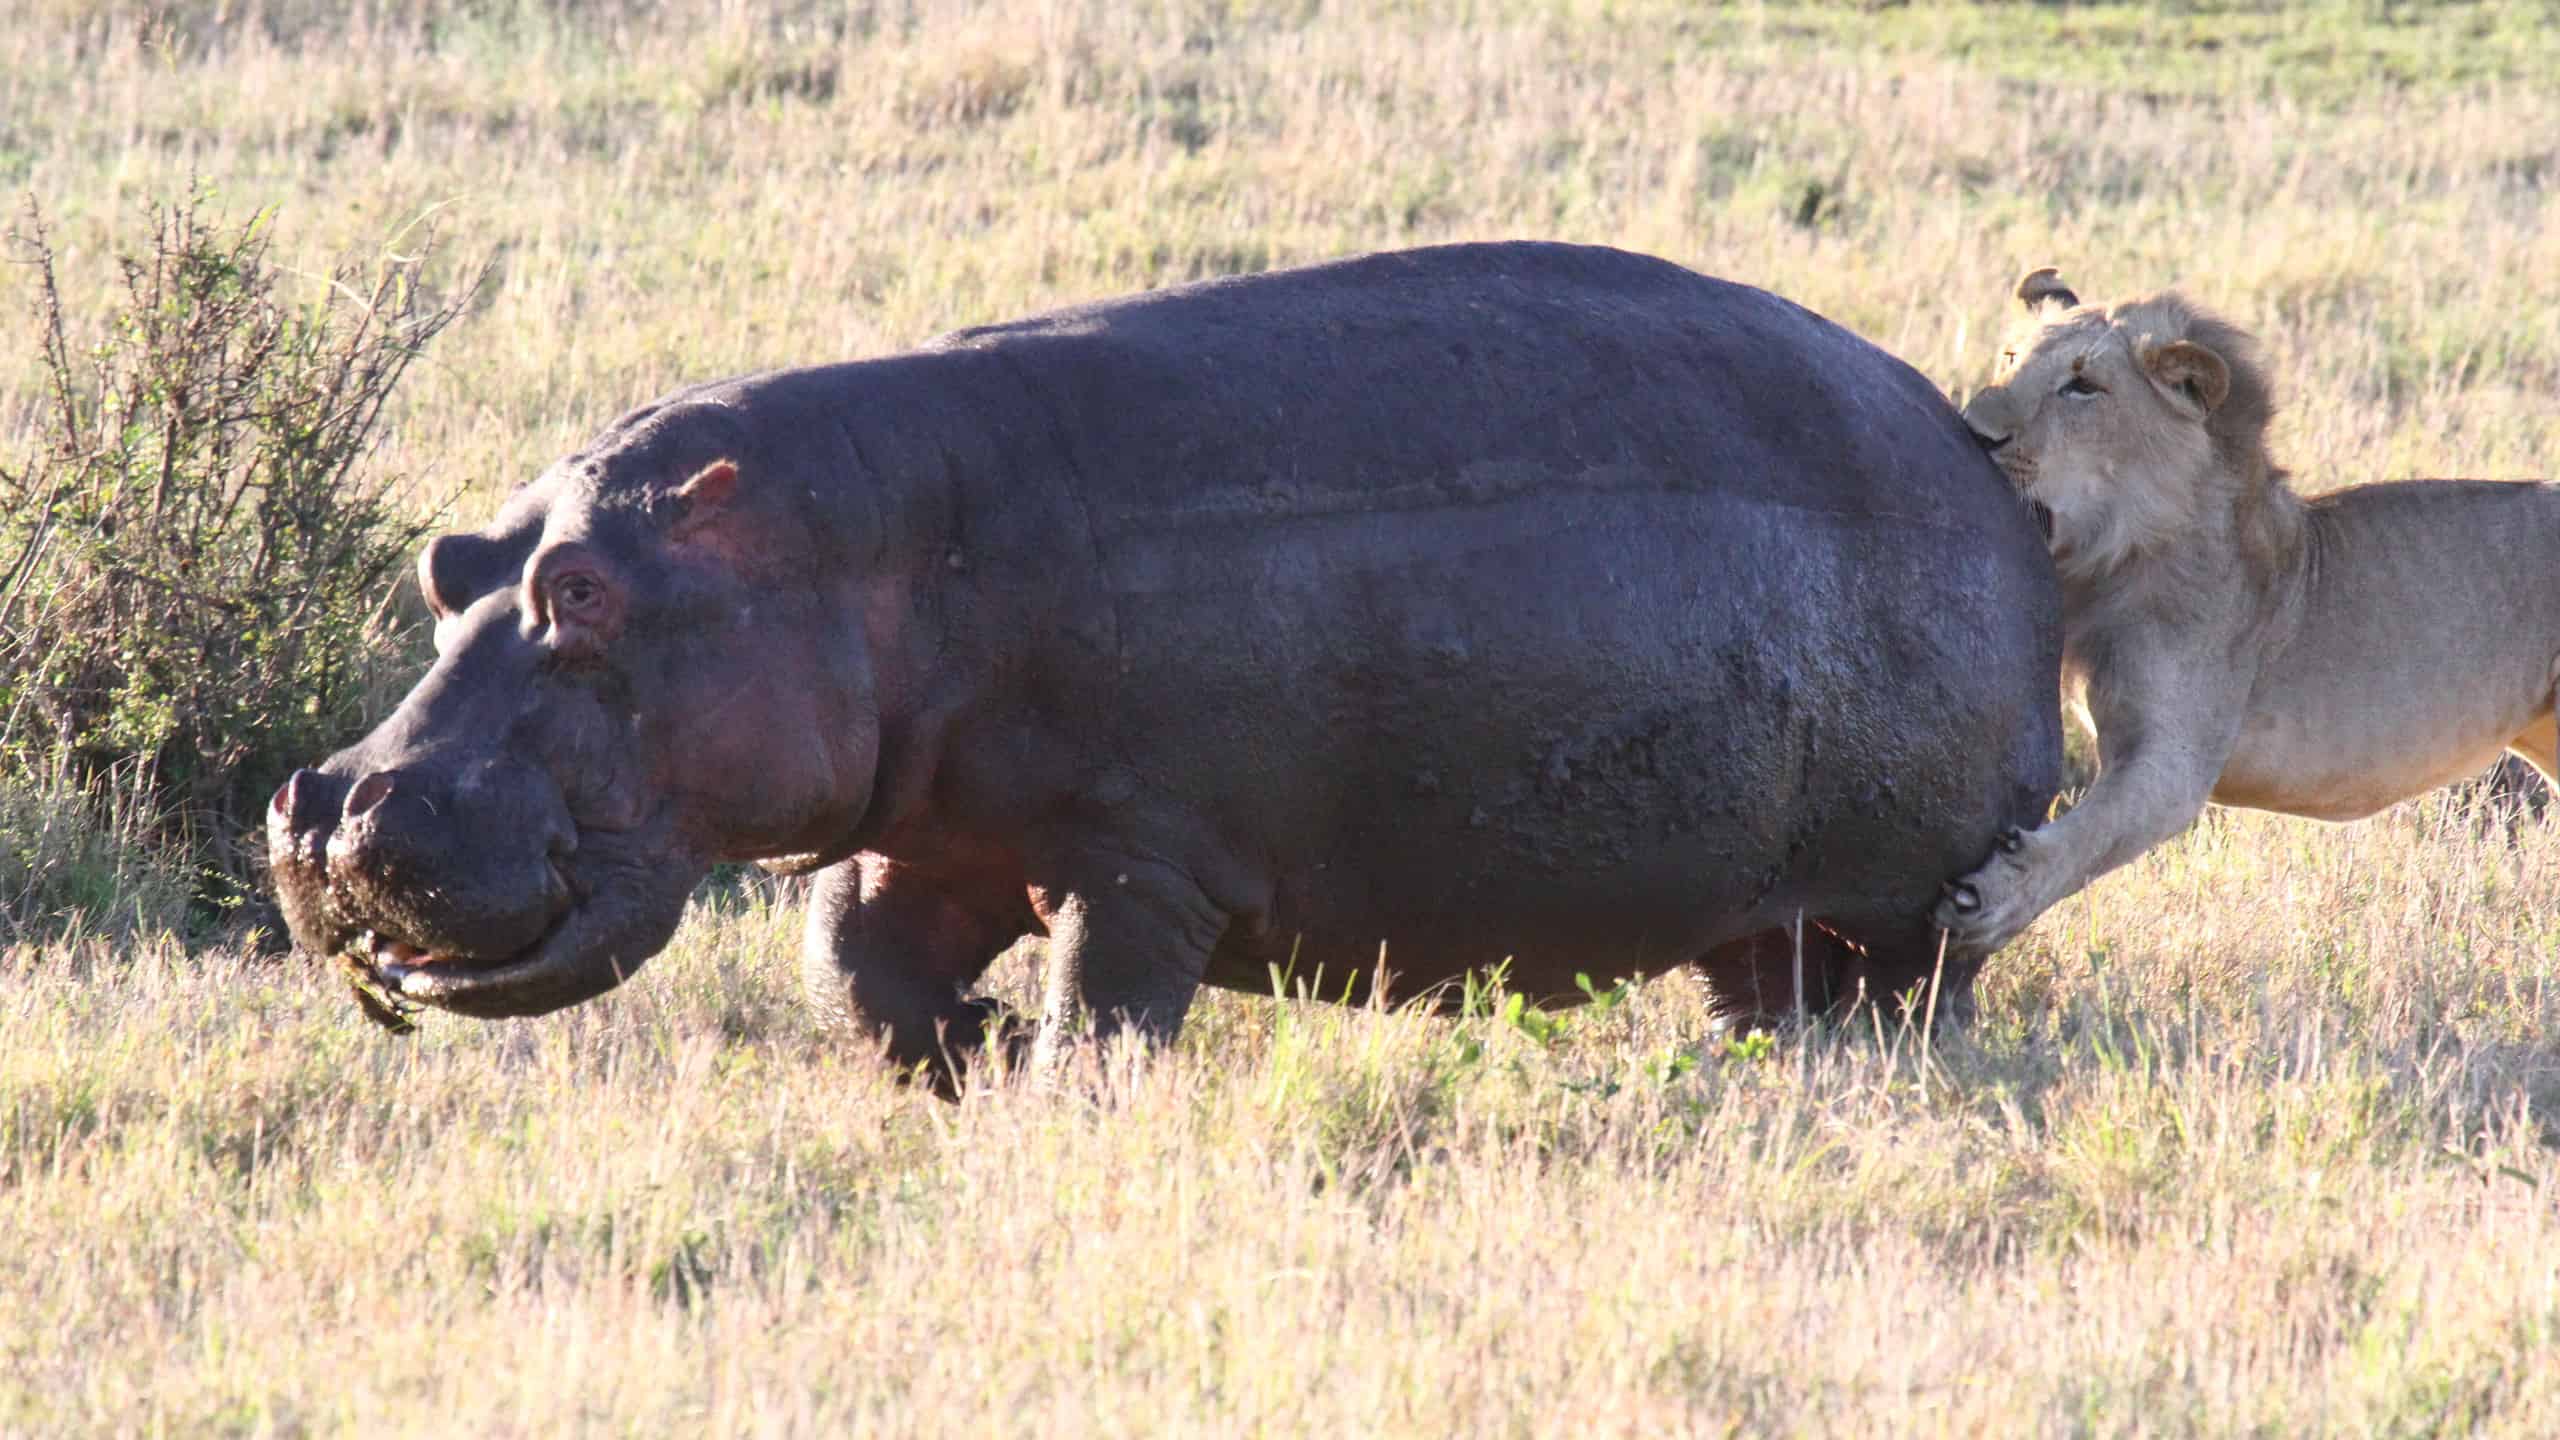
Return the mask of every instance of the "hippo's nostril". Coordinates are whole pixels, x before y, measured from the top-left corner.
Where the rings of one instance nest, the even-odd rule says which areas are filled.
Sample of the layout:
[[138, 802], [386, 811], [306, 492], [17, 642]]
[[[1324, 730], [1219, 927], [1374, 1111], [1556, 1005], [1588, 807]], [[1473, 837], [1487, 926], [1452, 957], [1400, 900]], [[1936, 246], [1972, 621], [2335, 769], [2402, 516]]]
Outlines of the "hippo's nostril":
[[389, 772], [372, 772], [360, 779], [346, 796], [344, 814], [347, 819], [354, 819], [375, 809], [393, 792], [394, 778]]
[[271, 821], [292, 834], [325, 829], [332, 823], [337, 809], [337, 782], [321, 772], [308, 768], [298, 769], [275, 793], [270, 803]]

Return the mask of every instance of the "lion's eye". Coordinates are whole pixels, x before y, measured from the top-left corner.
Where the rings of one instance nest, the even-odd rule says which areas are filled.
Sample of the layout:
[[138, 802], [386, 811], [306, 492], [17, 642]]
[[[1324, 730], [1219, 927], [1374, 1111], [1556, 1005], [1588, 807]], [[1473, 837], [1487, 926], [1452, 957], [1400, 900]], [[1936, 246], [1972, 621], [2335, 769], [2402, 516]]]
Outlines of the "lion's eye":
[[2058, 393], [2068, 396], [2083, 397], [2094, 396], [2102, 393], [2102, 389], [2081, 376], [2075, 375], [2061, 386]]

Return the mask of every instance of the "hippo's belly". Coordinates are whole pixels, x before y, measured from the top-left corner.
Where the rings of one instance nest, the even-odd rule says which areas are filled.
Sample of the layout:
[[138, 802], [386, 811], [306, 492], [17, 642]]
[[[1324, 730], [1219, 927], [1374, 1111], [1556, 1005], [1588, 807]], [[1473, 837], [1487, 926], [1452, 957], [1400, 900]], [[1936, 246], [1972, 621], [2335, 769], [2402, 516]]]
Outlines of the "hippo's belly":
[[1126, 666], [1110, 746], [1154, 786], [1211, 815], [1233, 849], [1261, 864], [1267, 904], [1241, 912], [1207, 978], [1233, 988], [1268, 990], [1273, 964], [1338, 975], [1385, 957], [1401, 991], [1509, 958], [1523, 988], [1570, 994], [1574, 976], [1656, 971], [1794, 915], [1919, 916], [1943, 879], [1974, 863], [2018, 803], [2014, 756], [1997, 738], [2017, 734], [2039, 646], [2019, 640], [2001, 603], [2020, 584], [1924, 521], [1621, 483], [1462, 509], [1175, 525], [1107, 551]]

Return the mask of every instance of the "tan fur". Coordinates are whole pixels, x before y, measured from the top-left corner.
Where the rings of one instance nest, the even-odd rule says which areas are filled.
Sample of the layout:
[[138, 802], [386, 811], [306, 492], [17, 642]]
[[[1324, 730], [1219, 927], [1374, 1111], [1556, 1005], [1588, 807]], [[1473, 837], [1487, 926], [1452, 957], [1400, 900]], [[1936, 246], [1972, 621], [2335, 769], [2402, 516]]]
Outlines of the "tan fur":
[[1955, 886], [1938, 912], [1954, 943], [1985, 951], [2005, 942], [2045, 908], [2184, 827], [2209, 800], [2339, 821], [2474, 772], [2505, 747], [2552, 773], [2553, 682], [2560, 653], [2560, 492], [2541, 485], [2440, 481], [2358, 487], [2305, 503], [2267, 448], [2276, 397], [2252, 339], [2172, 292], [2107, 306], [2083, 305], [2052, 269], [2031, 271], [2014, 289], [2027, 323], [1965, 415], [2025, 496], [2048, 510], [2066, 610], [2065, 681], [2097, 733], [2102, 769], [2088, 796], [2059, 821], [2021, 837]]

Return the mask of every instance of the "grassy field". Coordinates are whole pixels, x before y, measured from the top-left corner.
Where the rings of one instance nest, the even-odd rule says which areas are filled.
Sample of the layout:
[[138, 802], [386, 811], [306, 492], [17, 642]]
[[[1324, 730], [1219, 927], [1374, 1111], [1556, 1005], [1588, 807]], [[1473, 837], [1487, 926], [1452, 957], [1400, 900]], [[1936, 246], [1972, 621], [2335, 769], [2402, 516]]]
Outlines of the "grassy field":
[[[1545, 1027], [1213, 998], [1173, 1053], [1139, 1070], [1101, 1060], [1061, 1093], [997, 1083], [951, 1108], [899, 1089], [795, 1008], [795, 913], [742, 896], [706, 901], [665, 957], [607, 1002], [506, 1026], [435, 1017], [407, 1041], [371, 1029], [320, 968], [101, 937], [0, 951], [0, 1223], [23, 1258], [0, 1269], [0, 1433], [2362, 1434], [2560, 1434], [2560, 828], [2500, 832], [2439, 798], [2349, 828], [2224, 813], [2050, 915], [1985, 974], [1983, 1024], [1931, 1048], [1882, 1028], [1731, 1042], [1678, 977]], [[687, 378], [873, 352], [1049, 303], [1389, 245], [1499, 235], [1609, 241], [1771, 287], [1841, 319], [1957, 389], [1985, 373], [2017, 271], [2054, 261], [2092, 296], [2179, 282], [2265, 337], [2289, 398], [2277, 443], [2308, 490], [2396, 475], [2560, 475], [2560, 6], [1705, 6], [1643, 0], [637, 3], [289, 0], [17, 0], [0, 32], [0, 189], [32, 193], [56, 222], [73, 309], [93, 314], [138, 207], [201, 175], [236, 217], [274, 205], [278, 251], [306, 269], [444, 234], [443, 284], [489, 256], [490, 284], [412, 377], [380, 459], [465, 522], [628, 405]], [[0, 272], [0, 455], [25, 441], [35, 400], [22, 271]]]

